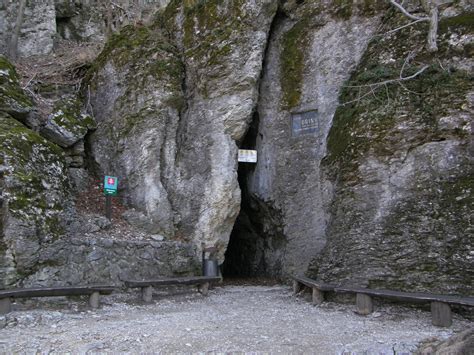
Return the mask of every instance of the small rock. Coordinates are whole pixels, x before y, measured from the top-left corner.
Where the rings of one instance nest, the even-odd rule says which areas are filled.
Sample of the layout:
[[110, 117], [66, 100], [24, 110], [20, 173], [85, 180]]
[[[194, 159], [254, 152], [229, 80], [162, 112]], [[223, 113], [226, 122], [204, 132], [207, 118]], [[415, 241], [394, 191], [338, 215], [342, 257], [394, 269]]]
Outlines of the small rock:
[[157, 234], [155, 235], [151, 235], [150, 238], [156, 241], [163, 241], [165, 239], [164, 236]]

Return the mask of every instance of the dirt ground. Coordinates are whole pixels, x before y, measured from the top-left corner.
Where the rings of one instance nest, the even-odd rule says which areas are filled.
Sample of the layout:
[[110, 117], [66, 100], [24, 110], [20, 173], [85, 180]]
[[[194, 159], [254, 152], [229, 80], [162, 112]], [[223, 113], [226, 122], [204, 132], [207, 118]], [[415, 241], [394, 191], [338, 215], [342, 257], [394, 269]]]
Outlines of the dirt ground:
[[94, 311], [89, 310], [85, 299], [76, 298], [72, 300], [57, 298], [28, 300], [14, 305], [14, 311], [0, 319], [0, 353], [115, 353], [119, 352], [138, 353], [187, 353], [191, 352], [208, 353], [240, 352], [261, 353], [370, 354], [409, 354], [415, 351], [420, 342], [430, 338], [445, 339], [453, 334], [474, 326], [474, 323], [455, 315], [453, 327], [445, 329], [432, 326], [429, 312], [397, 305], [379, 306], [371, 316], [360, 316], [354, 313], [354, 305], [327, 302], [320, 306], [314, 306], [303, 297], [295, 297], [289, 287], [280, 285], [225, 285], [211, 289], [208, 297], [201, 296], [192, 288], [177, 288], [170, 290], [156, 290], [152, 304], [144, 304], [140, 301], [138, 292], [121, 293], [102, 297], [102, 307]]

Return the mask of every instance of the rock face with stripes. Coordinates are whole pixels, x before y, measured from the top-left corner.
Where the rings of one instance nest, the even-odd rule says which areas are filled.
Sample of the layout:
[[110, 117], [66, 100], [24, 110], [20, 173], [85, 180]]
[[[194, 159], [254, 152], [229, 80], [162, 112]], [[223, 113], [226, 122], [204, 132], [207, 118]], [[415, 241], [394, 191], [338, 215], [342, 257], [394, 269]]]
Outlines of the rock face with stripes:
[[91, 103], [99, 126], [91, 138], [92, 154], [102, 172], [119, 176], [130, 203], [136, 210], [129, 220], [140, 221], [138, 225], [151, 233], [158, 233], [170, 238], [180, 238], [193, 241], [196, 245], [217, 246], [219, 261], [223, 261], [228, 239], [240, 206], [240, 193], [237, 181], [237, 142], [244, 136], [257, 104], [258, 86], [270, 25], [277, 8], [276, 1], [247, 2], [243, 1], [215, 1], [192, 3], [172, 1], [150, 26], [126, 29], [111, 39], [99, 59], [92, 83]]

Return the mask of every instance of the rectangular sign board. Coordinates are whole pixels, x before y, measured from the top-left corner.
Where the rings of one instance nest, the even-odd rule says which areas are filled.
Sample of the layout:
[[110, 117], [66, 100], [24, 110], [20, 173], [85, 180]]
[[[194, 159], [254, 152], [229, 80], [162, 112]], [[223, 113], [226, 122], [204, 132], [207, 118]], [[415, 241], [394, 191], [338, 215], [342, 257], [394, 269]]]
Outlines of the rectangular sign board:
[[104, 181], [104, 193], [107, 195], [115, 195], [117, 194], [118, 184], [118, 178], [113, 176], [105, 176]]
[[257, 161], [257, 151], [255, 150], [249, 150], [239, 149], [238, 152], [238, 162], [256, 163]]
[[313, 133], [319, 131], [319, 123], [316, 109], [311, 111], [301, 112], [292, 114], [292, 136], [299, 136], [305, 134]]

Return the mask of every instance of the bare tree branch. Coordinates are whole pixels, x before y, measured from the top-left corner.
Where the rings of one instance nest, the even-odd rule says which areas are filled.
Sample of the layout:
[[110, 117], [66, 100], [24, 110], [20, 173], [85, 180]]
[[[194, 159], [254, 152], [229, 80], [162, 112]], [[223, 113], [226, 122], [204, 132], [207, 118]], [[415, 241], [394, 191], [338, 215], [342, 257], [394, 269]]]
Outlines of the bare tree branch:
[[433, 52], [437, 51], [438, 50], [437, 43], [437, 35], [439, 18], [439, 11], [437, 6], [432, 5], [430, 9], [429, 8], [430, 21], [430, 25], [428, 35], [428, 51]]
[[420, 19], [415, 21], [414, 21], [405, 25], [399, 27], [389, 31], [382, 34], [380, 35], [383, 36], [384, 36], [398, 31], [402, 29], [413, 25], [417, 23], [427, 21], [424, 19]]
[[392, 79], [380, 82], [362, 85], [350, 86], [345, 86], [349, 88], [350, 88], [375, 87], [387, 84], [389, 84], [401, 81], [405, 81], [413, 79], [418, 76], [422, 73], [427, 69], [429, 68], [429, 65], [426, 65], [412, 75], [405, 77], [395, 78], [397, 79]]
[[430, 21], [428, 17], [419, 17], [411, 14], [400, 4], [393, 0], [389, 0], [391, 4], [398, 8], [404, 15], [414, 20], [426, 21]]
[[[411, 52], [401, 69], [399, 78], [392, 79], [370, 84], [361, 85], [345, 86], [348, 88], [358, 88], [359, 90], [356, 99], [345, 102], [341, 104], [342, 106], [350, 104], [355, 102], [359, 102], [366, 97], [370, 95], [379, 100], [375, 94], [376, 90], [383, 86], [385, 88], [388, 100], [390, 99], [388, 88], [389, 84], [397, 83], [402, 86], [406, 90], [415, 94], [420, 94], [415, 92], [411, 91], [403, 85], [403, 82], [411, 80], [422, 74], [425, 70], [429, 68], [429, 64], [424, 66], [415, 73], [409, 76], [403, 77], [402, 74], [405, 65], [408, 61], [410, 57], [414, 52]], [[366, 92], [361, 96], [361, 88], [367, 88]]]

